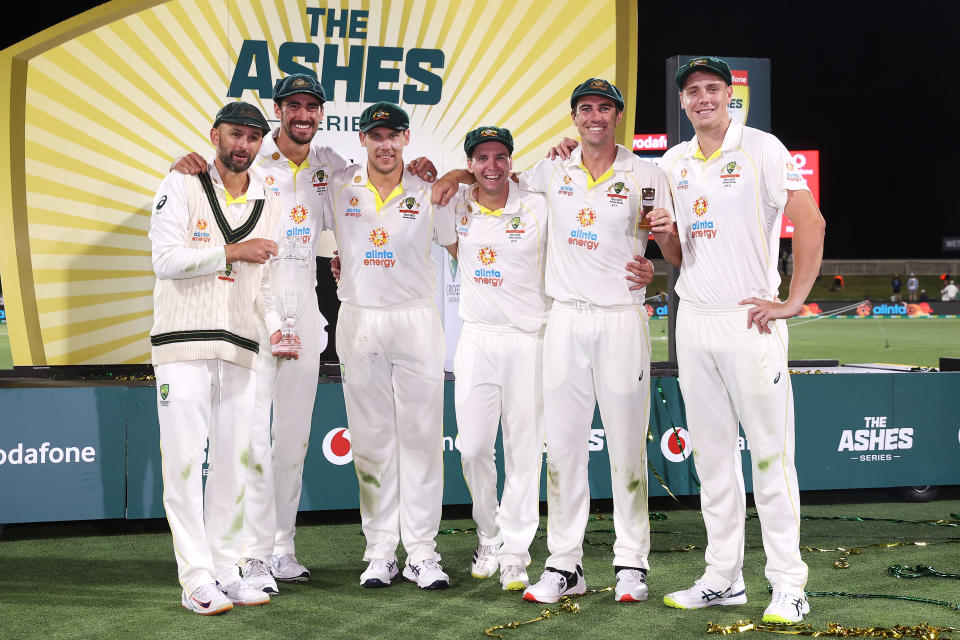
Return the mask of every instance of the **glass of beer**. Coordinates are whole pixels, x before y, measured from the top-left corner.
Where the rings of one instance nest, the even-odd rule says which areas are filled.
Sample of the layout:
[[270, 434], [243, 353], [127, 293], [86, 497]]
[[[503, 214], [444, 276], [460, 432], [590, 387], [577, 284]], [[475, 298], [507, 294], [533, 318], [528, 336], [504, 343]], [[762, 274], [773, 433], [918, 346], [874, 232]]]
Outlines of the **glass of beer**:
[[651, 224], [647, 216], [654, 208], [655, 192], [655, 188], [642, 188], [641, 192], [642, 206], [642, 211], [638, 225], [638, 228], [646, 230], [651, 230]]

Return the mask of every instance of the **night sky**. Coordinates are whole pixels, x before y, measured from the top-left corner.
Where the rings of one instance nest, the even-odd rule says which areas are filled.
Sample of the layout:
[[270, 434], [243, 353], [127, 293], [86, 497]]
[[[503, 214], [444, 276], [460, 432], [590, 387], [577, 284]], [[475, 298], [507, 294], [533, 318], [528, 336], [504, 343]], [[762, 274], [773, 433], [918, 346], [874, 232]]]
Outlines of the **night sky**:
[[[886, 6], [880, 3], [844, 1], [783, 3], [771, 2], [662, 2], [640, 4], [639, 91], [636, 130], [645, 133], [666, 132], [665, 59], [677, 54], [704, 53], [735, 57], [771, 58], [773, 132], [790, 149], [819, 149], [821, 153], [821, 207], [827, 221], [826, 258], [941, 258], [942, 236], [960, 236], [959, 163], [949, 157], [960, 137], [950, 131], [960, 115], [960, 55], [954, 45], [960, 38], [960, 2], [918, 0]], [[46, 2], [42, 16], [6, 21], [0, 42], [3, 48], [99, 3], [79, 0], [67, 6]], [[571, 77], [571, 87], [583, 79]]]

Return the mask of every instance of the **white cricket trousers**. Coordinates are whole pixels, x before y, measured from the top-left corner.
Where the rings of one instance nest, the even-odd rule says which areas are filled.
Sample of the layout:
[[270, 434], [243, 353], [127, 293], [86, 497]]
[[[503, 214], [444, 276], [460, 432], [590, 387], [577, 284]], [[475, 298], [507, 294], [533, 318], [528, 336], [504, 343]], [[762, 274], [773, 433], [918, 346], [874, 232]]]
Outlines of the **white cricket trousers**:
[[701, 484], [701, 507], [708, 538], [705, 579], [715, 585], [731, 584], [742, 570], [744, 547], [745, 496], [737, 422], [742, 425], [750, 450], [754, 499], [761, 523], [763, 544], [767, 559], [765, 575], [775, 590], [803, 591], [808, 570], [799, 553], [800, 506], [795, 462], [794, 403], [788, 367], [788, 340], [785, 320], [770, 324], [771, 334], [760, 334], [756, 327], [747, 328], [748, 305], [707, 305], [680, 300], [677, 321], [677, 352], [680, 388], [683, 398], [695, 465]]
[[[172, 535], [180, 582], [187, 593], [215, 580], [226, 582], [238, 577], [244, 507], [244, 488], [249, 452], [249, 422], [254, 403], [255, 375], [253, 370], [223, 360], [211, 359], [162, 364], [155, 367], [163, 483], [163, 502]], [[202, 485], [204, 451], [208, 446], [206, 487]]]
[[548, 525], [547, 542], [550, 553], [545, 566], [572, 572], [581, 562], [583, 540], [589, 513], [588, 445], [595, 405], [599, 405], [610, 463], [616, 537], [613, 565], [647, 569], [650, 541], [646, 454], [646, 439], [649, 417], [650, 376], [650, 351], [647, 315], [643, 306], [598, 307], [587, 303], [554, 301], [548, 317], [544, 342], [543, 373], [543, 394], [547, 452]]
[[[539, 485], [544, 437], [542, 414], [542, 332], [534, 333], [464, 321], [454, 359], [456, 413], [459, 445], [464, 477], [473, 501], [473, 513], [480, 545], [502, 545], [498, 557], [501, 566], [515, 565], [526, 566], [530, 563], [529, 547], [539, 526]], [[498, 426], [502, 422], [505, 478], [501, 501], [497, 501], [497, 474], [494, 451]]]
[[439, 314], [432, 300], [419, 299], [409, 303], [385, 308], [364, 308], [346, 303], [341, 304], [336, 335], [337, 351], [343, 374], [343, 390], [354, 464], [358, 479], [361, 522], [366, 541], [364, 560], [374, 559], [395, 560], [398, 542], [402, 541], [410, 564], [437, 558], [435, 540], [441, 520], [443, 481], [443, 398], [445, 343]]
[[273, 554], [295, 553], [295, 526], [300, 500], [304, 462], [308, 447], [319, 374], [319, 357], [327, 344], [326, 321], [319, 311], [315, 290], [309, 289], [304, 311], [295, 326], [303, 348], [297, 360], [278, 360], [272, 354], [269, 336], [261, 336], [257, 368], [256, 405], [251, 427], [251, 464], [248, 472], [243, 556], [266, 560]]

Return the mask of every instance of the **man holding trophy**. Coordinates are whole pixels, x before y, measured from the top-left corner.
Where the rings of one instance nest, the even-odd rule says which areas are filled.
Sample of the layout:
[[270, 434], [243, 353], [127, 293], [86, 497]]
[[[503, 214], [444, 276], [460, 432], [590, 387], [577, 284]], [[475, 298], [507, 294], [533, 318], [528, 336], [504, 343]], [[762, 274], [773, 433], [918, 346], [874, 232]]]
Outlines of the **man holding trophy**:
[[[206, 616], [227, 611], [235, 604], [253, 605], [269, 603], [269, 595], [241, 578], [237, 565], [241, 555], [241, 529], [250, 438], [249, 417], [253, 410], [260, 326], [267, 326], [272, 343], [280, 342], [280, 320], [276, 314], [263, 265], [278, 250], [272, 238], [280, 211], [276, 197], [248, 171], [270, 126], [256, 107], [244, 102], [231, 102], [218, 112], [209, 136], [218, 151], [205, 172], [190, 177], [173, 171], [163, 180], [154, 202], [149, 235], [157, 280], [154, 293], [154, 324], [151, 332], [152, 358], [156, 374], [164, 488], [163, 501], [173, 537], [184, 608]], [[205, 492], [201, 489], [205, 447], [208, 451], [208, 471]], [[280, 352], [281, 357], [297, 357], [290, 352]]]

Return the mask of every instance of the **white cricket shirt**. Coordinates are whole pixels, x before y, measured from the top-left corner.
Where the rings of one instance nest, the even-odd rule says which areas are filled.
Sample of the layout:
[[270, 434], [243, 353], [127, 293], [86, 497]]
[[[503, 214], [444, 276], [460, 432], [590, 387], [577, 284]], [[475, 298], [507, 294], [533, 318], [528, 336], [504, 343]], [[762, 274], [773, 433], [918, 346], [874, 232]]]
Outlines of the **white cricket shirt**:
[[341, 261], [341, 277], [338, 287], [338, 297], [344, 302], [364, 307], [389, 307], [424, 298], [433, 299], [437, 288], [437, 265], [430, 253], [430, 241], [446, 246], [456, 242], [452, 202], [443, 208], [430, 202], [431, 185], [404, 170], [401, 182], [382, 204], [376, 189], [369, 183], [366, 165], [353, 165], [332, 175], [327, 188], [328, 205], [324, 211], [326, 226], [334, 229]]
[[790, 190], [808, 189], [806, 183], [785, 147], [775, 136], [732, 121], [727, 130], [721, 148], [708, 159], [703, 157], [697, 138], [679, 144], [666, 153], [661, 164], [669, 176], [676, 212], [675, 216], [682, 248], [682, 267], [676, 289], [680, 299], [706, 304], [736, 304], [741, 300], [752, 297], [772, 300], [777, 296], [780, 279], [777, 264], [781, 216]]
[[625, 269], [628, 262], [645, 251], [648, 233], [637, 229], [641, 207], [641, 188], [655, 188], [655, 207], [672, 211], [667, 178], [659, 168], [634, 156], [630, 150], [617, 144], [617, 155], [610, 169], [595, 181], [582, 163], [579, 146], [566, 161], [541, 160], [531, 169], [521, 174], [521, 189], [546, 194], [550, 210], [550, 229], [545, 274], [545, 291], [548, 296], [563, 302], [581, 301], [600, 306], [637, 305], [644, 301], [645, 289], [630, 292]]
[[517, 329], [527, 332], [538, 332], [545, 321], [550, 299], [544, 293], [543, 272], [547, 235], [548, 203], [542, 194], [523, 191], [513, 184], [508, 184], [509, 193], [505, 207], [491, 212], [475, 200], [477, 186], [461, 185], [456, 201], [455, 213], [461, 288], [459, 315], [464, 321]]
[[[317, 255], [319, 245], [322, 235], [323, 215], [322, 208], [330, 177], [334, 172], [349, 167], [350, 162], [335, 150], [312, 143], [307, 157], [299, 167], [295, 165], [282, 154], [275, 141], [280, 129], [276, 129], [264, 138], [257, 160], [251, 168], [251, 172], [263, 181], [265, 189], [271, 191], [279, 197], [282, 213], [278, 230], [277, 243], [282, 248], [285, 244], [285, 237], [296, 237], [310, 247], [310, 256]], [[316, 287], [316, 262], [312, 258], [309, 262], [313, 281], [312, 287]], [[333, 249], [325, 248], [324, 254]]]

